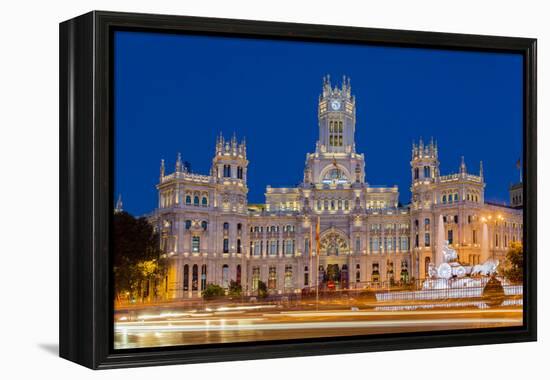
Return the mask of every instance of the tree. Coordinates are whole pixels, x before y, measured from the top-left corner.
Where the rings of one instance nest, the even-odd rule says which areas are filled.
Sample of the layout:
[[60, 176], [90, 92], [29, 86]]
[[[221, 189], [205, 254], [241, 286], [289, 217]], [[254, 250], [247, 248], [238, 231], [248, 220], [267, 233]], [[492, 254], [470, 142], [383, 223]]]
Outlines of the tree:
[[266, 283], [262, 281], [258, 281], [258, 296], [259, 298], [263, 298], [267, 297], [268, 292]]
[[202, 292], [202, 297], [206, 300], [213, 299], [219, 297], [225, 296], [225, 291], [221, 286], [214, 284], [208, 284], [204, 290]]
[[114, 213], [113, 228], [113, 263], [115, 294], [119, 295], [126, 294], [132, 298], [140, 295], [142, 284], [157, 280], [165, 276], [166, 268], [165, 261], [162, 257], [159, 242], [159, 237], [149, 222], [144, 218], [137, 218], [126, 212]]
[[229, 296], [234, 297], [240, 297], [242, 293], [242, 288], [241, 284], [240, 284], [235, 281], [231, 280], [229, 286], [228, 292]]
[[508, 251], [506, 255], [506, 265], [504, 270], [504, 274], [510, 281], [515, 282], [521, 282], [523, 279], [523, 246], [521, 242], [512, 242]]

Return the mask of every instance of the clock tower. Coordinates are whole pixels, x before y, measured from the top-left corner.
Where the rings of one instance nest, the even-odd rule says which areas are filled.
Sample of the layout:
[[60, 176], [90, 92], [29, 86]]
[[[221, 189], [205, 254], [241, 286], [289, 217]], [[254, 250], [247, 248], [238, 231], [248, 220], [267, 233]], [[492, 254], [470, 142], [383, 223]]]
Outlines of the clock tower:
[[318, 111], [319, 133], [318, 150], [323, 153], [350, 153], [355, 152], [355, 143], [354, 139], [355, 129], [355, 97], [351, 95], [350, 79], [344, 75], [341, 88], [331, 86], [330, 80], [330, 76], [323, 77], [323, 88], [322, 93], [319, 99]]
[[318, 109], [318, 120], [319, 136], [314, 153], [307, 155], [303, 183], [307, 185], [318, 183], [329, 185], [358, 184], [365, 183], [364, 162], [364, 155], [356, 153], [355, 142], [355, 125], [356, 115], [355, 98], [351, 93], [350, 79], [344, 76], [341, 87], [332, 87], [329, 76], [325, 76], [323, 80], [322, 92], [319, 98]]

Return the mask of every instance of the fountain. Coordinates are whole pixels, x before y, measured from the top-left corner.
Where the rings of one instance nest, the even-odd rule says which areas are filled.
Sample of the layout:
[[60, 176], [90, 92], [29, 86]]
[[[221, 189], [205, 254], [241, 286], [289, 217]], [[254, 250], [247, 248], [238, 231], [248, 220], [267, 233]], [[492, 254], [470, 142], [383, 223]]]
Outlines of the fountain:
[[443, 245], [437, 247], [438, 251], [438, 256], [442, 256], [442, 261], [439, 265], [430, 264], [428, 270], [428, 278], [423, 282], [423, 290], [434, 289], [451, 289], [477, 287], [483, 287], [483, 280], [481, 276], [490, 276], [496, 273], [496, 270], [499, 264], [498, 260], [487, 259], [483, 264], [473, 266], [463, 265], [459, 262], [457, 253], [453, 248], [449, 246], [448, 241], [444, 241]]

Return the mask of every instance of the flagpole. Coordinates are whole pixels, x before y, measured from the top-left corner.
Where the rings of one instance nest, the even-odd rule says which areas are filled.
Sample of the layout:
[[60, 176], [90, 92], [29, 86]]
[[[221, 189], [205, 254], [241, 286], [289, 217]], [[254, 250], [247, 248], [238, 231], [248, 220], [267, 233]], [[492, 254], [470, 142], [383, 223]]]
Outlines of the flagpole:
[[319, 304], [319, 267], [320, 245], [320, 218], [318, 215], [317, 219], [316, 232], [316, 306], [318, 310]]

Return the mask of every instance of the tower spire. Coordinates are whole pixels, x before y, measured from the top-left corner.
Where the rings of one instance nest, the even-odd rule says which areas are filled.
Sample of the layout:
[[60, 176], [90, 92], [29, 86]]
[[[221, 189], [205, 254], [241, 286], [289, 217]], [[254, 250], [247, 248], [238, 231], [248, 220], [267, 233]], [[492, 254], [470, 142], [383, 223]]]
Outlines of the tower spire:
[[161, 159], [160, 170], [160, 176], [161, 182], [162, 180], [165, 175], [165, 163], [164, 159]]
[[178, 151], [177, 156], [175, 168], [176, 173], [177, 172], [181, 172], [182, 170], [182, 164], [181, 153], [179, 152]]
[[466, 167], [465, 163], [464, 156], [461, 156], [461, 161], [460, 168], [459, 172], [462, 174], [466, 174]]
[[480, 161], [479, 174], [479, 175], [483, 180], [484, 175], [483, 168], [483, 161]]
[[120, 213], [123, 212], [123, 206], [122, 197], [120, 193], [119, 192], [118, 198], [116, 203], [114, 212], [116, 213]]

